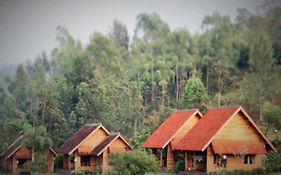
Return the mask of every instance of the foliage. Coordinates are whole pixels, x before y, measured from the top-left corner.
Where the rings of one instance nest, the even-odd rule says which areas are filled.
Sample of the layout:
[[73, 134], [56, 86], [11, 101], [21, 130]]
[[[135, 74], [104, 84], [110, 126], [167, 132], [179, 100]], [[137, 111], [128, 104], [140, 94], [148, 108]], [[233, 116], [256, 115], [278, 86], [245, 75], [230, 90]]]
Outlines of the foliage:
[[[175, 109], [196, 107], [204, 111], [205, 107], [239, 104], [243, 105], [256, 122], [261, 120], [265, 127], [265, 133], [271, 133], [273, 129], [280, 130], [281, 82], [280, 76], [281, 71], [280, 19], [280, 6], [271, 1], [264, 5], [266, 12], [259, 14], [253, 14], [245, 9], [238, 9], [237, 18], [233, 22], [229, 16], [215, 12], [204, 17], [202, 24], [202, 32], [193, 35], [185, 28], [172, 30], [166, 22], [157, 14], [142, 13], [137, 16], [134, 36], [129, 36], [126, 26], [119, 21], [114, 21], [108, 34], [96, 32], [90, 37], [89, 43], [84, 46], [69, 33], [66, 28], [59, 26], [57, 30], [57, 46], [49, 57], [43, 52], [38, 55], [34, 62], [19, 65], [14, 76], [7, 76], [6, 81], [0, 88], [0, 151], [5, 150], [15, 135], [22, 130], [25, 134], [25, 145], [35, 150], [40, 150], [51, 144], [51, 137], [54, 148], [58, 146], [83, 125], [87, 123], [102, 123], [110, 130], [118, 132], [128, 138], [134, 147], [139, 149], [142, 143]], [[277, 135], [275, 143], [279, 143]]]
[[47, 156], [45, 152], [36, 152], [34, 156], [34, 160], [31, 162], [29, 162], [24, 165], [26, 169], [27, 169], [31, 172], [41, 172], [45, 170], [47, 166]]
[[111, 165], [113, 169], [108, 173], [111, 175], [142, 175], [148, 172], [154, 172], [158, 170], [158, 164], [155, 158], [155, 157], [144, 152], [138, 151], [130, 151], [132, 152], [117, 153], [113, 154], [109, 161], [109, 165]]
[[176, 173], [180, 172], [185, 170], [185, 164], [184, 160], [178, 160], [175, 164], [173, 168], [173, 171]]
[[281, 154], [279, 153], [270, 152], [267, 154], [266, 163], [266, 169], [269, 169], [267, 170], [273, 172], [277, 172], [281, 171]]
[[205, 88], [203, 83], [202, 82], [199, 78], [193, 78], [189, 80], [188, 81], [186, 85], [184, 94], [183, 107], [188, 109], [193, 108], [198, 108], [202, 111], [205, 111], [207, 107], [208, 99], [206, 88]]
[[281, 113], [281, 107], [274, 105], [268, 102], [265, 102], [263, 105], [263, 112], [264, 122], [266, 123], [265, 136], [269, 130], [272, 129], [273, 131], [277, 130], [277, 131], [281, 129], [281, 117], [280, 119]]
[[87, 170], [75, 170], [71, 172], [71, 175], [90, 175], [95, 174], [91, 171]]

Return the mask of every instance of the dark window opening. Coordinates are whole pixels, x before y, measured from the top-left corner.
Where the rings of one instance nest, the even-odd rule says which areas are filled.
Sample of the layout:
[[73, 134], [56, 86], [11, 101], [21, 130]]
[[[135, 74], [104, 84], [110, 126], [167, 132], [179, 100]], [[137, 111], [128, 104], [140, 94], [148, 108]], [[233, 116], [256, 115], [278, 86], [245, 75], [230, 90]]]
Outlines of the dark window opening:
[[244, 160], [244, 164], [253, 164], [253, 162], [254, 156], [252, 155], [245, 155]]
[[90, 166], [90, 162], [91, 158], [90, 156], [81, 156], [80, 162], [81, 166]]
[[221, 166], [221, 158], [219, 154], [214, 154], [214, 164], [219, 167]]
[[18, 168], [24, 168], [24, 165], [27, 161], [27, 159], [18, 159], [17, 162]]

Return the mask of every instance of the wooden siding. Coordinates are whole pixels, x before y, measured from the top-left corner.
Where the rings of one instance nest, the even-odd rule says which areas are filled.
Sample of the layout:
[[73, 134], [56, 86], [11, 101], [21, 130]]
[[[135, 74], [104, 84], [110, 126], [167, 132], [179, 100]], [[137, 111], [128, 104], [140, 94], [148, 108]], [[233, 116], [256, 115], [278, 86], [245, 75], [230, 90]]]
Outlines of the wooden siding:
[[102, 168], [103, 172], [106, 172], [110, 170], [111, 168], [108, 163], [109, 157], [109, 149], [107, 148], [103, 153], [102, 164]]
[[245, 118], [242, 113], [239, 113], [235, 116], [229, 121], [226, 124], [216, 135], [214, 139], [218, 139], [237, 140], [258, 141], [264, 142], [258, 132], [251, 124], [248, 120], [247, 122], [246, 116]]
[[[220, 139], [235, 140], [256, 141], [263, 143], [264, 143], [263, 139], [262, 138], [256, 130], [241, 112], [238, 112], [231, 120], [227, 122], [225, 126], [215, 135], [214, 140], [216, 139]], [[217, 167], [214, 163], [214, 153], [211, 148], [212, 147], [208, 146], [207, 151], [207, 171], [210, 172], [216, 171], [227, 170], [229, 171], [237, 169], [250, 170], [256, 168], [261, 168], [262, 166], [262, 160], [264, 155], [255, 155], [254, 158], [253, 164], [244, 164], [244, 155], [238, 156], [231, 155], [227, 155], [227, 166], [225, 167]]]
[[47, 168], [48, 173], [49, 172], [53, 172], [54, 170], [54, 160], [55, 156], [53, 152], [49, 149], [48, 150], [48, 154], [47, 161], [48, 159]]
[[100, 128], [96, 131], [86, 139], [83, 141], [82, 142], [79, 146], [87, 147], [91, 147], [93, 148], [97, 146], [99, 144], [106, 138], [108, 134], [101, 128]]
[[66, 169], [71, 169], [70, 156], [71, 155], [64, 155], [64, 161], [63, 168]]
[[232, 155], [227, 155], [227, 162], [226, 167], [219, 167], [215, 164], [214, 163], [214, 154], [211, 148], [209, 147], [208, 146], [207, 153], [207, 172], [211, 172], [227, 170], [228, 171], [236, 170], [240, 169], [247, 170], [251, 170], [255, 168], [261, 168], [263, 165], [263, 161], [264, 155], [255, 155], [252, 164], [244, 164], [244, 156], [236, 157]]
[[127, 145], [127, 143], [126, 145], [120, 137], [118, 138], [109, 145], [109, 149], [110, 153], [119, 152], [123, 152], [130, 149]]
[[174, 153], [172, 149], [171, 145], [170, 143], [167, 147], [167, 170], [172, 170], [175, 164]]

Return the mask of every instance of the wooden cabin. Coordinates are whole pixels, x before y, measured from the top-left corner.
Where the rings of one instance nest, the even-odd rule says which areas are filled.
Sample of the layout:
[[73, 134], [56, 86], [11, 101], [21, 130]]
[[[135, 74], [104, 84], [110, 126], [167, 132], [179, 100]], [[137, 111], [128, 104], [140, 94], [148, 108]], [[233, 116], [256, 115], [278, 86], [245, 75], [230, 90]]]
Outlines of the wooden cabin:
[[157, 130], [152, 133], [144, 143], [142, 147], [151, 149], [153, 154], [159, 159], [160, 166], [165, 169], [170, 170], [172, 169], [177, 159], [184, 159], [183, 155], [181, 151], [174, 151], [174, 147], [184, 136], [199, 120], [202, 116], [198, 109], [192, 109], [188, 110], [176, 111], [174, 112], [161, 124]]
[[[5, 172], [10, 172], [14, 175], [26, 172], [28, 172], [24, 165], [27, 163], [32, 161], [32, 152], [30, 149], [22, 147], [21, 142], [22, 142], [23, 134], [18, 134], [18, 135], [14, 140], [8, 147], [1, 155], [1, 164]], [[47, 151], [47, 162], [48, 160], [47, 166], [45, 170], [47, 172], [53, 172], [54, 170], [54, 159], [57, 154], [50, 146], [46, 151]]]
[[185, 168], [186, 171], [196, 171], [213, 172], [225, 170], [230, 171], [238, 169], [249, 170], [256, 168], [262, 168], [264, 163], [265, 155], [268, 151], [277, 151], [262, 133], [254, 122], [241, 106], [232, 106], [230, 107], [224, 107], [210, 108], [191, 129], [187, 131], [183, 137], [173, 146], [171, 151], [175, 153], [179, 151], [184, 154]]
[[108, 161], [110, 154], [117, 152], [121, 152], [133, 150], [128, 143], [119, 133], [110, 133], [100, 124], [88, 124], [81, 128], [62, 145], [60, 147], [57, 152], [64, 154], [64, 169], [75, 170], [99, 170], [106, 171], [110, 170], [110, 166], [108, 165]]

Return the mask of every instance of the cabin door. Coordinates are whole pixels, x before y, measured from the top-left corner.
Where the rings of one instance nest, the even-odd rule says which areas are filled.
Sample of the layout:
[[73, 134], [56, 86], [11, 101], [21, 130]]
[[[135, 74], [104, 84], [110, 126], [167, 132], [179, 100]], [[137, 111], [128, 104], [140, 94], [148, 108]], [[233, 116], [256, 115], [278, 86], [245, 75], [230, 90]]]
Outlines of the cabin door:
[[193, 152], [193, 166], [195, 171], [205, 171], [206, 169], [206, 153], [205, 151], [203, 152]]
[[206, 152], [198, 152], [186, 151], [185, 154], [185, 170], [190, 171], [206, 171]]

